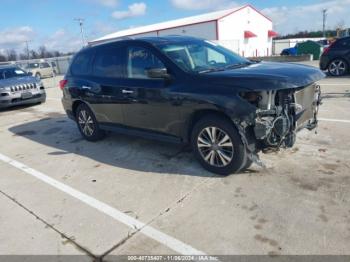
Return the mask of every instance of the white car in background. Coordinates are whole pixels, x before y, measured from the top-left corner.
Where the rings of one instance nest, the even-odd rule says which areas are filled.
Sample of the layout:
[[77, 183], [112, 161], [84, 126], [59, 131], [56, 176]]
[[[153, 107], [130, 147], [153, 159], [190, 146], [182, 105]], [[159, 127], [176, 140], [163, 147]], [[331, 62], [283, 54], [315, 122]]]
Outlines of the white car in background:
[[26, 70], [29, 72], [31, 72], [33, 76], [37, 77], [38, 79], [47, 77], [51, 77], [55, 76], [55, 71], [53, 67], [51, 66], [49, 62], [33, 62], [35, 63], [30, 63], [26, 66]]

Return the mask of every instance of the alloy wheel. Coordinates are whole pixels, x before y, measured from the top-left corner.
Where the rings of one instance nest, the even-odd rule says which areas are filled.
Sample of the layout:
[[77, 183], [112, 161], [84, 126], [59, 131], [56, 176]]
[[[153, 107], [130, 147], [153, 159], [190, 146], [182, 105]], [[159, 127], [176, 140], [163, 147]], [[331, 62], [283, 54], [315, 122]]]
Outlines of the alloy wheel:
[[346, 65], [344, 61], [340, 60], [334, 60], [329, 66], [329, 72], [333, 75], [335, 76], [339, 76], [344, 75], [344, 74], [346, 70]]
[[91, 115], [85, 110], [81, 110], [79, 113], [78, 118], [78, 122], [81, 129], [84, 134], [89, 137], [93, 135], [95, 128], [93, 120]]
[[206, 162], [212, 166], [219, 167], [224, 167], [230, 164], [233, 158], [234, 152], [234, 147], [231, 139], [229, 135], [223, 130], [219, 128], [215, 127], [205, 127], [200, 133], [197, 139], [197, 146], [200, 153], [202, 157]]

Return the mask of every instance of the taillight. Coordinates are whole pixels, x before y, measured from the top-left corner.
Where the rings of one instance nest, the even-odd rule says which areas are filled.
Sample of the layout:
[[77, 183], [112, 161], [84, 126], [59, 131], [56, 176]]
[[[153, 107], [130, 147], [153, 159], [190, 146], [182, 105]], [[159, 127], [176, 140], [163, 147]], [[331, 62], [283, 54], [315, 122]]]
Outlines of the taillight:
[[61, 90], [63, 90], [68, 82], [68, 80], [64, 79], [59, 81], [59, 86]]
[[323, 55], [327, 55], [329, 52], [331, 48], [334, 43], [330, 44], [327, 48], [324, 49], [323, 54]]
[[330, 49], [330, 47], [328, 47], [324, 49], [323, 53], [324, 55], [328, 54], [328, 53]]

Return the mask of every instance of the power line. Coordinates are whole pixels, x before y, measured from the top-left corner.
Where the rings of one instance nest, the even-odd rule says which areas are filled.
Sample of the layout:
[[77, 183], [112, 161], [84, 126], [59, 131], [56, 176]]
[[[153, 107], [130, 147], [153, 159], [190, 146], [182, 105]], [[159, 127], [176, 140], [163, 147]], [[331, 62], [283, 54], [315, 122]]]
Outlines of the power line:
[[83, 45], [84, 47], [86, 44], [86, 39], [84, 31], [84, 23], [85, 19], [81, 18], [75, 18], [74, 20], [78, 22], [80, 27], [81, 36]]

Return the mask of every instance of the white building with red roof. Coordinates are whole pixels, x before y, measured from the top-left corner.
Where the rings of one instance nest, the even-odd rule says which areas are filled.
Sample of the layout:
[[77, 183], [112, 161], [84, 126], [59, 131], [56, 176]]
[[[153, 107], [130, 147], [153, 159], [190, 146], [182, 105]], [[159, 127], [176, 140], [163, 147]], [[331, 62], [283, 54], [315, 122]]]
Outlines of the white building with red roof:
[[239, 54], [247, 57], [264, 56], [271, 55], [272, 51], [272, 40], [277, 34], [273, 29], [273, 22], [251, 5], [246, 5], [241, 7], [219, 11], [180, 19], [173, 20], [155, 24], [132, 28], [116, 32], [94, 40], [90, 43], [102, 42], [125, 37], [131, 37], [135, 38], [142, 37], [153, 37], [171, 35], [185, 35], [203, 38], [209, 40], [215, 41]]

